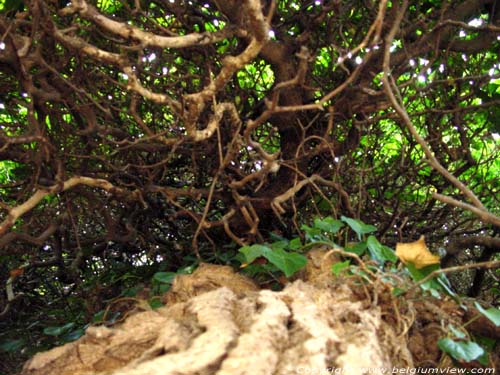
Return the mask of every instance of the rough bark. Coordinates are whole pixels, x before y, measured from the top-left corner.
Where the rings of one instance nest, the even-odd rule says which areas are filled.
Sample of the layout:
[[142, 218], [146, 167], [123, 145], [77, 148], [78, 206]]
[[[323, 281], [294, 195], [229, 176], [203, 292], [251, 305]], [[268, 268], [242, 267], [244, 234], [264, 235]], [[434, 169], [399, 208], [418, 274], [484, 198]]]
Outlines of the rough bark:
[[431, 302], [417, 296], [393, 297], [388, 284], [377, 278], [366, 284], [357, 278], [335, 278], [331, 276], [331, 264], [337, 260], [330, 250], [318, 249], [308, 254], [311, 261], [298, 280], [291, 283], [282, 291], [258, 290], [253, 282], [235, 273], [228, 267], [204, 265], [192, 275], [179, 277], [166, 298], [167, 306], [134, 314], [117, 327], [91, 327], [81, 339], [44, 353], [38, 354], [25, 364], [21, 375], [79, 375], [92, 374], [137, 375], [174, 374], [178, 375], [211, 374], [286, 374], [344, 370], [348, 374], [363, 374], [367, 369], [384, 368], [450, 367], [452, 362], [445, 360], [436, 343], [445, 333], [442, 327], [453, 322], [456, 327], [464, 323], [460, 319], [468, 319], [454, 302], [438, 300]]

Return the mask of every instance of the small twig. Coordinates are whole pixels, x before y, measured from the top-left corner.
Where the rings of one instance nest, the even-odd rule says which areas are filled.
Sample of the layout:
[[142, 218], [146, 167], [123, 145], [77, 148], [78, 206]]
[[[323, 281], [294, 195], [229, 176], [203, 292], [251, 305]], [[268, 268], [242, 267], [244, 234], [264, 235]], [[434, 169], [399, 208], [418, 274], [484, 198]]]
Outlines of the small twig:
[[[346, 251], [339, 248], [335, 248], [330, 250], [322, 257], [326, 259], [332, 254], [339, 254], [345, 257], [352, 258], [356, 260], [362, 270], [375, 279], [376, 275], [370, 270], [368, 268], [363, 260], [356, 254], [352, 252]], [[368, 282], [372, 284], [373, 283], [371, 280], [367, 279]]]
[[500, 261], [486, 261], [488, 262], [483, 262], [458, 266], [435, 270], [425, 277], [417, 282], [412, 286], [408, 289], [407, 289], [405, 293], [408, 293], [436, 277], [441, 274], [445, 274], [452, 273], [469, 269], [473, 269], [484, 268], [489, 269], [496, 268], [500, 267]]

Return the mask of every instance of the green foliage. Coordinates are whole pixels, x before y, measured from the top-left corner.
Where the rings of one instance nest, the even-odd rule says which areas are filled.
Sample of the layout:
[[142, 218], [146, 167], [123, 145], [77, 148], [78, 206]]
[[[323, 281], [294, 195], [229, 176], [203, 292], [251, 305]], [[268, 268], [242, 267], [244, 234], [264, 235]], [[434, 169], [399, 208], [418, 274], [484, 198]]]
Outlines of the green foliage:
[[331, 217], [327, 217], [323, 219], [318, 218], [314, 219], [312, 227], [305, 224], [304, 223], [301, 227], [305, 235], [306, 242], [313, 243], [318, 242], [322, 242], [328, 244], [335, 245], [335, 241], [336, 235], [345, 225], [342, 221], [334, 219]]
[[240, 249], [240, 251], [244, 256], [244, 261], [247, 263], [251, 263], [258, 258], [262, 257], [266, 259], [284, 273], [286, 277], [290, 277], [305, 266], [307, 262], [305, 256], [296, 252], [289, 252], [284, 249], [288, 247], [288, 243], [276, 242], [269, 246], [263, 245], [259, 245], [245, 246]]
[[351, 264], [352, 263], [348, 260], [346, 260], [346, 261], [334, 263], [332, 266], [332, 271], [333, 275], [338, 276], [340, 275], [342, 271], [347, 270]]
[[[292, 276], [306, 265], [306, 257], [302, 253], [316, 246], [328, 246], [332, 248], [342, 248], [338, 243], [343, 238], [350, 239], [350, 229], [354, 232], [360, 241], [356, 243], [346, 242], [345, 250], [354, 253], [359, 256], [365, 255], [367, 249], [369, 258], [381, 267], [388, 263], [395, 263], [397, 259], [392, 249], [383, 245], [372, 235], [365, 239], [365, 235], [377, 230], [376, 226], [366, 224], [359, 220], [342, 216], [340, 221], [331, 217], [319, 218], [314, 219], [312, 226], [302, 225], [303, 235], [306, 242], [302, 243], [301, 237], [295, 237], [290, 240], [277, 236], [276, 241], [270, 244], [256, 244], [249, 246], [243, 246], [239, 250], [243, 257], [245, 265], [251, 264], [260, 258], [265, 258], [288, 278]], [[337, 275], [343, 270], [349, 267], [350, 263], [347, 259], [346, 261], [333, 265], [332, 272]]]
[[121, 2], [112, 0], [98, 0], [97, 3], [97, 5], [98, 9], [106, 13], [112, 13], [117, 10], [117, 5], [120, 4], [121, 4]]
[[62, 344], [76, 340], [82, 336], [85, 332], [85, 328], [81, 327], [76, 327], [76, 324], [74, 322], [70, 322], [62, 326], [52, 327], [54, 326], [47, 327], [42, 330], [45, 335], [58, 337], [58, 342]]
[[0, 351], [9, 352], [15, 353], [22, 349], [26, 344], [26, 340], [22, 338], [20, 339], [8, 339], [0, 341]]
[[486, 317], [497, 326], [500, 326], [500, 309], [492, 307], [488, 309], [484, 309], [476, 300], [474, 304], [478, 310]]
[[382, 265], [386, 262], [390, 262], [394, 263], [398, 260], [393, 250], [388, 247], [383, 245], [371, 234], [366, 240], [366, 244], [370, 254], [371, 259], [373, 259], [377, 264]]
[[24, 8], [25, 4], [23, 0], [3, 0], [1, 1], [0, 2], [0, 13], [7, 13], [11, 12], [22, 11]]
[[[436, 277], [432, 278], [421, 285], [422, 289], [430, 292], [433, 296], [438, 298], [442, 292], [452, 297], [456, 297], [456, 295], [451, 289], [451, 285], [445, 274], [440, 274]], [[407, 263], [409, 264], [405, 265], [413, 280], [417, 282], [424, 279], [432, 273], [440, 268], [439, 264], [430, 265], [419, 269], [415, 267], [412, 263]]]
[[177, 273], [173, 272], [156, 272], [153, 277], [153, 281], [158, 282], [164, 284], [172, 284], [172, 283], [174, 279], [176, 275], [177, 277]]
[[484, 349], [476, 343], [471, 341], [464, 341], [454, 340], [451, 338], [445, 338], [438, 341], [438, 345], [441, 350], [448, 354], [453, 358], [459, 361], [471, 362], [477, 359], [485, 354]]
[[261, 61], [256, 63], [250, 64], [245, 66], [245, 68], [237, 73], [237, 77], [238, 83], [241, 88], [248, 89], [252, 89], [256, 91], [257, 95], [257, 99], [262, 99], [267, 91], [271, 87], [274, 82], [274, 73], [270, 66], [261, 60]]
[[327, 217], [323, 219], [318, 218], [314, 219], [314, 228], [318, 229], [319, 230], [333, 235], [339, 232], [339, 231], [343, 226], [344, 228], [344, 224], [342, 221], [336, 220], [331, 217]]
[[65, 333], [66, 333], [73, 328], [74, 328], [75, 324], [76, 323], [71, 322], [62, 326], [56, 327], [47, 327], [43, 330], [44, 334], [51, 336], [59, 336]]
[[[304, 244], [299, 237], [288, 240], [280, 236], [274, 236], [276, 241], [270, 244], [257, 244], [241, 247], [239, 251], [243, 254], [245, 265], [251, 264], [262, 258], [266, 259], [288, 278], [304, 267], [307, 259], [299, 252], [307, 251], [310, 247], [327, 245], [333, 248], [341, 247], [335, 241], [342, 238], [350, 238], [349, 229], [355, 234], [359, 242], [355, 243], [349, 242], [345, 249], [365, 258], [366, 262], [372, 260], [381, 267], [388, 264], [384, 272], [401, 274], [401, 270], [394, 268], [397, 258], [392, 249], [380, 243], [374, 235], [370, 235], [365, 239], [366, 235], [377, 230], [375, 226], [366, 224], [360, 220], [342, 216], [340, 221], [330, 217], [314, 219], [312, 226], [302, 225]], [[485, 339], [479, 338], [475, 341], [468, 339], [465, 333], [450, 325], [449, 336], [439, 340], [438, 345], [441, 350], [460, 362], [471, 362], [477, 360], [485, 366], [489, 363], [488, 354], [491, 350], [493, 344]], [[441, 273], [420, 285], [422, 290], [431, 294], [434, 298], [441, 299], [443, 293], [453, 298], [460, 304], [460, 297], [454, 292], [448, 279], [445, 274]], [[356, 275], [365, 280], [370, 280], [370, 276], [361, 268], [352, 264], [350, 258], [333, 264], [331, 270], [333, 277], [340, 277], [346, 275]], [[403, 272], [407, 271], [414, 282], [419, 282], [441, 268], [439, 263], [418, 269], [411, 263], [404, 265]], [[494, 308], [484, 309], [475, 301], [477, 310], [489, 319], [496, 325], [500, 325], [500, 310]], [[394, 296], [404, 296], [406, 292], [404, 286], [394, 285], [392, 292]], [[260, 266], [254, 273], [274, 271], [268, 267]]]

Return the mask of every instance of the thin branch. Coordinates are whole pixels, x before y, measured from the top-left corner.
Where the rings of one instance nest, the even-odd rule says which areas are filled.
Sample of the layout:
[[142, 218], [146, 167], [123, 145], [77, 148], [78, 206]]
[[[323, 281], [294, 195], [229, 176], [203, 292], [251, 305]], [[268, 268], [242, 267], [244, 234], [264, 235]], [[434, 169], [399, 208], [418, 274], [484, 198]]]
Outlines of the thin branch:
[[428, 275], [414, 284], [408, 289], [404, 292], [407, 293], [415, 289], [438, 276], [438, 275], [452, 273], [466, 270], [471, 269], [476, 269], [483, 268], [487, 269], [500, 268], [500, 261], [489, 261], [483, 262], [463, 265], [441, 269], [436, 270], [432, 272]]
[[[396, 19], [390, 31], [385, 39], [385, 47], [383, 65], [383, 71], [384, 73], [382, 78], [384, 90], [394, 108], [399, 115], [414, 138], [421, 147], [430, 165], [462, 192], [462, 194], [472, 202], [473, 206], [462, 203], [460, 207], [470, 209], [469, 207], [475, 207], [472, 211], [482, 219], [485, 217], [491, 222], [492, 217], [494, 223], [500, 222], [500, 219], [489, 213], [485, 207], [471, 190], [463, 183], [442, 166], [432, 152], [426, 141], [420, 135], [416, 129], [408, 113], [395, 95], [399, 95], [399, 91], [390, 72], [390, 66], [391, 54], [390, 49], [395, 36], [399, 29], [399, 27], [408, 4], [408, 0], [405, 0], [396, 16]], [[461, 202], [455, 201], [456, 206]], [[445, 196], [439, 195], [441, 198]]]

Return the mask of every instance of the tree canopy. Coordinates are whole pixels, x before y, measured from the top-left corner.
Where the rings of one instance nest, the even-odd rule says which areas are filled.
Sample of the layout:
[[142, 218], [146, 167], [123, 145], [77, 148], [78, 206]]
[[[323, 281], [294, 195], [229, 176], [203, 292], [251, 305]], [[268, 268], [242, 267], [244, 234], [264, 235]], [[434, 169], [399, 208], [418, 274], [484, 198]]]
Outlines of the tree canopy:
[[[273, 236], [291, 237], [315, 216], [355, 217], [378, 227], [377, 237], [389, 244], [425, 235], [438, 245], [451, 239], [478, 234], [496, 238], [500, 224], [500, 146], [500, 4], [495, 0], [444, 1], [384, 0], [205, 0], [91, 0], [0, 0], [0, 257], [4, 274], [27, 263], [34, 278], [56, 276], [62, 285], [82, 285], [102, 270], [127, 262], [162, 263], [170, 270], [186, 264], [186, 256], [222, 261], [235, 247], [267, 241]], [[38, 293], [41, 299], [54, 292], [48, 289]]]

